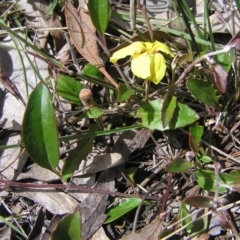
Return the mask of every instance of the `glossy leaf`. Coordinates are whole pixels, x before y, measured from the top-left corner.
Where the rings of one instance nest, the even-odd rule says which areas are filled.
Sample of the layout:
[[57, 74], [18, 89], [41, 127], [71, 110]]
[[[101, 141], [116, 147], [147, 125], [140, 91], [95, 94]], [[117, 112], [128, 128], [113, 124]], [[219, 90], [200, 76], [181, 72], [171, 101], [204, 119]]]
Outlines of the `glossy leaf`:
[[101, 73], [97, 67], [91, 64], [86, 64], [84, 68], [82, 70], [82, 74], [86, 76], [93, 77], [93, 78], [102, 80], [104, 77], [105, 76]]
[[202, 138], [204, 129], [203, 130], [203, 126], [201, 126], [197, 123], [195, 123], [191, 125], [189, 129], [189, 133], [193, 136], [198, 144], [199, 144]]
[[77, 240], [81, 239], [81, 225], [80, 210], [78, 210], [74, 213], [66, 216], [61, 220], [60, 220], [56, 228], [53, 232], [51, 238], [51, 240], [57, 240], [61, 239], [72, 240]]
[[187, 85], [189, 90], [196, 99], [202, 103], [207, 104], [205, 105], [210, 106], [218, 109], [220, 108], [219, 101], [219, 96], [217, 96], [217, 92], [215, 88], [206, 81], [201, 79], [190, 79], [187, 81]]
[[172, 162], [167, 168], [167, 171], [173, 173], [179, 173], [184, 172], [191, 168], [192, 163], [188, 161], [181, 158], [178, 158]]
[[199, 195], [194, 195], [196, 196], [191, 196], [184, 199], [186, 200], [184, 200], [188, 205], [193, 206], [199, 208], [208, 208], [212, 207], [213, 200], [212, 198]]
[[141, 199], [137, 198], [126, 198], [116, 206], [112, 207], [107, 213], [107, 217], [108, 216], [104, 223], [106, 224], [111, 222], [119, 218], [132, 210], [137, 207], [138, 207], [141, 202]]
[[148, 101], [138, 109], [136, 116], [134, 117], [138, 117], [142, 118], [142, 125], [147, 128], [153, 130], [160, 130], [160, 131], [176, 129], [190, 124], [198, 120], [198, 116], [197, 113], [186, 105], [179, 103], [178, 102], [174, 113], [174, 114], [172, 118], [165, 128], [164, 127], [161, 120], [162, 119], [162, 115], [161, 111], [163, 104], [163, 100], [159, 99], [157, 100]]
[[60, 96], [67, 100], [68, 100], [73, 103], [80, 104], [81, 104], [81, 102], [79, 98], [79, 94], [83, 87], [81, 83], [68, 76], [63, 75], [59, 75], [57, 79], [57, 81], [56, 90], [59, 95]]
[[49, 90], [42, 84], [40, 82], [30, 95], [29, 99], [24, 116], [22, 126], [22, 139], [25, 147], [28, 153], [32, 160], [42, 167], [50, 170], [54, 172], [59, 160], [58, 141], [58, 136], [57, 125], [56, 120], [51, 101], [51, 96]]
[[169, 123], [173, 116], [177, 105], [177, 98], [169, 93], [167, 93], [165, 97], [163, 102], [162, 113], [162, 121], [163, 127], [166, 127], [168, 123]]
[[128, 89], [126, 85], [124, 83], [120, 83], [119, 85], [118, 98], [118, 102], [124, 102], [128, 100], [135, 92], [133, 89]]
[[[198, 185], [205, 190], [212, 192], [215, 192], [217, 183], [216, 180], [215, 173], [214, 171], [206, 170], [201, 170], [199, 171], [195, 171], [194, 174], [197, 178]], [[240, 176], [240, 174], [236, 175], [236, 174], [223, 173], [219, 173], [219, 193], [225, 193], [227, 190], [227, 188], [223, 186], [221, 186], [221, 184], [225, 184], [226, 185], [230, 184], [235, 181], [239, 180]]]
[[98, 31], [102, 34], [104, 34], [108, 25], [110, 14], [110, 8], [109, 1], [107, 0], [90, 0], [92, 1], [88, 1], [88, 8], [90, 16], [94, 25]]
[[75, 170], [77, 170], [82, 160], [84, 160], [89, 152], [92, 148], [92, 144], [94, 139], [94, 137], [90, 137], [86, 139], [80, 139], [77, 144], [77, 147], [71, 151], [67, 157], [64, 162], [64, 165], [62, 171], [62, 179], [65, 181], [69, 178], [71, 177]]

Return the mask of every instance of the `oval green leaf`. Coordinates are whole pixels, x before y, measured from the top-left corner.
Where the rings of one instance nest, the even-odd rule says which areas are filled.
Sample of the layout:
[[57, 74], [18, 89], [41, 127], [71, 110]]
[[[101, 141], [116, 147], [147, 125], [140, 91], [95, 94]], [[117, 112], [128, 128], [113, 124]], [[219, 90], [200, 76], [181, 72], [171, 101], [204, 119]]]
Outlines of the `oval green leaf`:
[[146, 103], [139, 108], [135, 116], [135, 117], [139, 117], [142, 118], [142, 126], [147, 128], [151, 130], [158, 130], [162, 131], [167, 130], [171, 130], [186, 126], [194, 122], [199, 118], [196, 112], [192, 109], [186, 105], [181, 103], [177, 103], [174, 113], [170, 121], [167, 125], [168, 126], [164, 127], [162, 121], [161, 122], [162, 116], [163, 99], [159, 99], [157, 100], [147, 101]]
[[204, 155], [203, 156], [199, 156], [199, 160], [201, 160], [203, 162], [208, 163], [212, 162], [212, 161], [211, 157]]
[[191, 168], [191, 162], [188, 161], [181, 158], [178, 158], [167, 167], [167, 171], [173, 173], [179, 173], [184, 172]]
[[79, 94], [83, 87], [80, 82], [79, 82], [68, 76], [63, 75], [59, 75], [57, 79], [56, 92], [57, 90], [58, 95], [67, 100], [73, 103], [77, 104], [81, 104], [81, 102], [79, 98]]
[[51, 96], [49, 90], [42, 84], [40, 82], [30, 95], [28, 102], [25, 112], [22, 125], [22, 139], [25, 147], [31, 159], [39, 165], [44, 168], [54, 171], [58, 163], [59, 159], [58, 133], [56, 120], [51, 101]]
[[110, 209], [107, 214], [108, 216], [105, 222], [104, 223], [106, 224], [111, 222], [119, 218], [135, 208], [138, 207], [142, 200], [138, 198], [127, 198], [122, 202], [120, 203], [116, 206]]
[[194, 174], [197, 178], [198, 185], [205, 190], [212, 192], [215, 192], [217, 184], [219, 184], [219, 190], [218, 188], [219, 193], [225, 193], [227, 190], [227, 188], [223, 186], [221, 186], [221, 184], [228, 185], [230, 186], [233, 182], [239, 180], [240, 174], [236, 175], [232, 173], [219, 173], [219, 183], [216, 182], [216, 178], [215, 173], [214, 171], [206, 170], [201, 170], [199, 171], [195, 171]]
[[51, 240], [67, 239], [68, 240], [77, 240], [81, 239], [81, 225], [80, 210], [77, 210], [76, 212], [65, 217], [61, 220], [59, 222], [56, 228], [53, 232], [51, 238]]
[[105, 32], [108, 25], [109, 20], [110, 16], [110, 9], [109, 0], [90, 0], [92, 1], [88, 1], [88, 8], [90, 16], [94, 26], [95, 26], [98, 31], [102, 34]]
[[219, 101], [219, 97], [221, 96], [217, 96], [217, 91], [214, 87], [214, 86], [210, 84], [206, 81], [201, 79], [190, 79], [187, 81], [187, 85], [189, 90], [196, 99], [202, 103], [206, 104], [208, 106], [215, 107], [213, 108], [220, 109]]

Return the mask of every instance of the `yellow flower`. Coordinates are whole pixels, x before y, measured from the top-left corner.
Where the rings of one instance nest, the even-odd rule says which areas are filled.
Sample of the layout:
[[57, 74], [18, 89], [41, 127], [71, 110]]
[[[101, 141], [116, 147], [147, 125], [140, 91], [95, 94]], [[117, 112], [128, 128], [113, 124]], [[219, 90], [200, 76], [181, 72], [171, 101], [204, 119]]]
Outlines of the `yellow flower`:
[[155, 41], [154, 43], [146, 42], [135, 42], [130, 45], [115, 52], [110, 59], [111, 62], [114, 63], [118, 60], [126, 57], [127, 56], [132, 56], [131, 65], [131, 69], [134, 74], [139, 77], [143, 79], [149, 80], [156, 84], [158, 84], [163, 78], [165, 74], [166, 70], [166, 64], [164, 56], [158, 51], [164, 52], [172, 57], [175, 57], [171, 51], [168, 46], [162, 43]]

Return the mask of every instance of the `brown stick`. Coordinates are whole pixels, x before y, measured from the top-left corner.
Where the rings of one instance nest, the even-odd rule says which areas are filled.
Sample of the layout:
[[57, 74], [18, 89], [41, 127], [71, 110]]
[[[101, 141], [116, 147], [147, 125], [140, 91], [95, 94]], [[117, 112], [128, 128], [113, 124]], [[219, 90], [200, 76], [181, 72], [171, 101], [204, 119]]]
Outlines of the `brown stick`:
[[[69, 184], [41, 184], [23, 183], [10, 181], [4, 180], [0, 180], [0, 189], [4, 189], [8, 187], [24, 188], [41, 189], [46, 189], [61, 188], [73, 190], [77, 190], [81, 192], [92, 193], [96, 193], [109, 195], [122, 197], [129, 198], [140, 198], [145, 197], [140, 195], [134, 194], [127, 194], [118, 192], [114, 192], [102, 189], [96, 188], [92, 188], [84, 186]], [[151, 200], [159, 201], [160, 198], [158, 197], [151, 196], [147, 196], [146, 199]]]

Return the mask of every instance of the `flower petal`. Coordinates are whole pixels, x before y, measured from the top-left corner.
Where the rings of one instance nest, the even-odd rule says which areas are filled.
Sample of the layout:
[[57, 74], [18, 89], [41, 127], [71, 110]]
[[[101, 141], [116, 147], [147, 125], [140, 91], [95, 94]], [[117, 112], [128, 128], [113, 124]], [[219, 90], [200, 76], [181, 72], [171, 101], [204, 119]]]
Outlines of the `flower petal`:
[[154, 43], [149, 42], [145, 42], [142, 44], [144, 44], [147, 52], [151, 53], [152, 51], [152, 50]]
[[110, 62], [114, 63], [118, 60], [126, 57], [127, 56], [132, 56], [137, 53], [140, 53], [145, 51], [145, 47], [143, 43], [141, 42], [134, 42], [128, 46], [121, 49], [113, 53], [112, 57], [110, 58]]
[[146, 53], [139, 53], [134, 55], [132, 59], [131, 65], [131, 69], [134, 74], [138, 77], [145, 79], [151, 76], [150, 66], [152, 61], [148, 53], [144, 52]]
[[163, 78], [165, 76], [166, 70], [166, 64], [165, 59], [163, 55], [159, 53], [155, 53], [157, 54], [151, 54], [151, 75], [146, 79], [151, 81], [155, 84], [158, 84]]
[[170, 55], [171, 57], [175, 57], [174, 56], [172, 52], [168, 46], [164, 44], [157, 41], [156, 40], [153, 44], [152, 49], [152, 53], [156, 53], [157, 51], [161, 51], [165, 53]]

